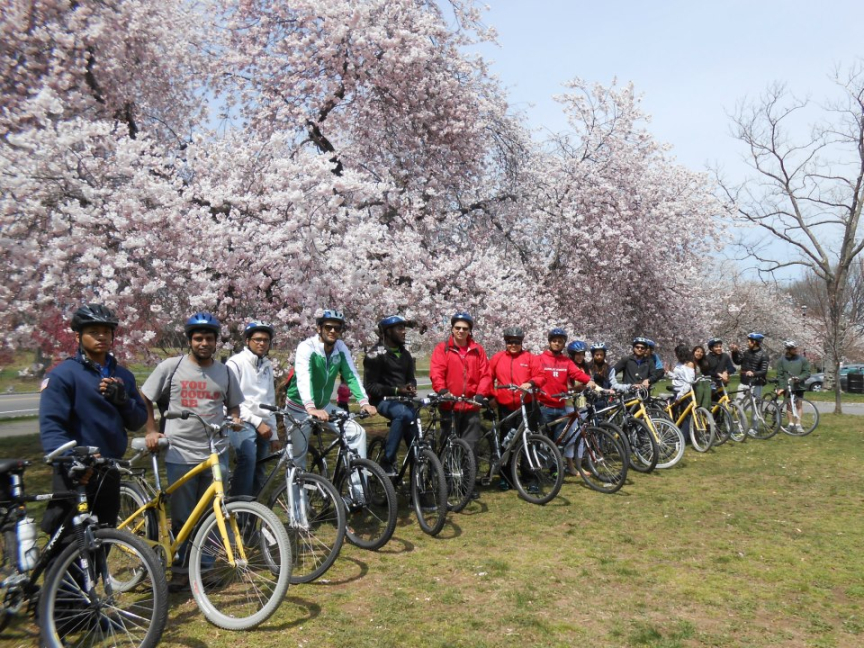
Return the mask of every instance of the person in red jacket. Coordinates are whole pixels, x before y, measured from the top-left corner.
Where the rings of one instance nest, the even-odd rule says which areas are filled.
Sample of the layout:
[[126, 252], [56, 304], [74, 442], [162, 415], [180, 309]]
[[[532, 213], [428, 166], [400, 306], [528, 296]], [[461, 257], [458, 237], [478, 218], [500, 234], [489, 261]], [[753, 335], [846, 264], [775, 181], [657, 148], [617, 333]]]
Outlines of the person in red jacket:
[[[442, 413], [442, 433], [449, 433], [450, 425], [455, 425], [460, 436], [476, 451], [476, 444], [481, 432], [480, 408], [492, 394], [492, 386], [488, 359], [484, 349], [474, 341], [472, 335], [474, 320], [468, 312], [458, 312], [451, 319], [451, 335], [448, 340], [437, 345], [431, 357], [429, 374], [433, 389], [440, 395], [450, 394], [473, 399], [477, 403], [445, 403], [441, 405]], [[475, 489], [473, 496], [476, 500], [480, 496]]]
[[[521, 327], [508, 327], [504, 331], [505, 350], [496, 353], [490, 360], [490, 372], [493, 385], [498, 387], [495, 393], [501, 425], [499, 432], [502, 440], [512, 430], [518, 427], [522, 419], [521, 413], [508, 419], [508, 416], [521, 409], [520, 393], [501, 387], [514, 385], [526, 389], [535, 387], [533, 379], [538, 370], [537, 357], [523, 348], [524, 332]], [[529, 416], [529, 428], [536, 431], [539, 423], [539, 411], [536, 406], [533, 394], [524, 394]], [[509, 483], [505, 477], [506, 471], [502, 471], [499, 486], [501, 490], [509, 490]]]
[[[542, 421], [547, 423], [562, 417], [570, 411], [564, 399], [554, 398], [555, 394], [567, 391], [570, 385], [577, 382], [586, 385], [590, 388], [596, 388], [596, 383], [569, 358], [564, 352], [567, 336], [566, 331], [560, 328], [553, 328], [548, 334], [549, 347], [539, 357], [539, 371], [535, 381], [542, 390], [538, 396]], [[578, 475], [573, 461], [575, 446], [575, 442], [565, 446], [564, 453], [567, 464], [567, 475]], [[565, 427], [563, 421], [550, 430], [554, 441]]]

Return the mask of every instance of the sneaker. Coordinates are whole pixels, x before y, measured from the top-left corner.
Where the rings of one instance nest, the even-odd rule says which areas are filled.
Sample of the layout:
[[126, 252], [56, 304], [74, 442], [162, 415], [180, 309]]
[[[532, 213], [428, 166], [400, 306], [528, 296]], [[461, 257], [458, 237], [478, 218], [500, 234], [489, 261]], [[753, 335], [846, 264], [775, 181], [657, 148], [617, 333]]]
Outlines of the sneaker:
[[432, 495], [427, 493], [428, 494], [420, 494], [420, 506], [422, 511], [427, 512], [432, 512], [437, 511], [438, 507]]
[[536, 483], [532, 483], [529, 487], [528, 485], [527, 492], [530, 494], [538, 494], [540, 493], [540, 489], [538, 485]]
[[498, 488], [500, 491], [504, 492], [510, 490], [511, 487], [509, 482], [503, 477], [501, 477], [499, 481]]
[[478, 500], [480, 499], [480, 495], [479, 491], [475, 489], [472, 493], [470, 499], [473, 500]]
[[394, 463], [384, 458], [380, 465], [386, 476], [391, 477], [395, 477], [398, 473], [394, 465]]
[[190, 590], [190, 586], [188, 574], [184, 573], [173, 573], [171, 580], [168, 584], [168, 589], [169, 593], [178, 593]]

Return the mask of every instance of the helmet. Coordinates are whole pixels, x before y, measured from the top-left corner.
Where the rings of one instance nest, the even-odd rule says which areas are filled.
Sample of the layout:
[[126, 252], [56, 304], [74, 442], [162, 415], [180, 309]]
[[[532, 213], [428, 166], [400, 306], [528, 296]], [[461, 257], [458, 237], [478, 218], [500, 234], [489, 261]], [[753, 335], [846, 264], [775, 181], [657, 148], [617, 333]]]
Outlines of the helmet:
[[345, 322], [344, 314], [338, 310], [324, 309], [320, 315], [316, 317], [316, 326], [322, 326], [323, 322], [329, 320], [341, 322], [344, 326]]
[[586, 343], [580, 340], [575, 340], [569, 343], [567, 347], [567, 352], [570, 354], [574, 354], [580, 352], [584, 352], [588, 349]]
[[263, 321], [251, 321], [244, 327], [244, 339], [249, 339], [256, 331], [263, 331], [269, 334], [272, 341], [274, 330], [273, 326]]
[[595, 342], [591, 345], [590, 350], [591, 352], [600, 351], [608, 352], [608, 348], [605, 342]]
[[504, 329], [503, 334], [503, 339], [513, 338], [524, 339], [525, 336], [524, 331], [521, 327], [509, 327]]
[[474, 321], [471, 315], [467, 312], [462, 311], [454, 314], [451, 318], [450, 322], [452, 327], [458, 321], [464, 321], [468, 323], [469, 327], [473, 330]]
[[649, 339], [646, 340], [648, 348], [652, 350], [652, 351], [656, 348], [656, 344], [653, 340]]
[[784, 341], [784, 347], [787, 349], [793, 349], [798, 347], [797, 343], [793, 340], [788, 340]]
[[119, 321], [112, 311], [106, 307], [100, 304], [87, 304], [77, 309], [74, 313], [71, 320], [70, 327], [73, 331], [80, 333], [83, 327], [87, 325], [102, 325], [109, 326], [113, 331], [117, 328]]
[[763, 334], [756, 332], [752, 332], [746, 337], [750, 340], [753, 340], [761, 343], [765, 336]]
[[204, 330], [214, 332], [218, 336], [221, 330], [221, 324], [212, 314], [205, 312], [198, 312], [188, 319], [184, 327], [186, 335], [189, 336], [196, 330]]
[[632, 342], [631, 346], [636, 346], [638, 343], [647, 347], [651, 347], [651, 342], [649, 339], [639, 336], [641, 337], [635, 337]]
[[710, 349], [719, 344], [723, 344], [723, 340], [720, 338], [712, 338], [707, 341], [707, 347]]
[[546, 338], [550, 341], [556, 337], [564, 337], [565, 341], [568, 337], [566, 331], [562, 328], [557, 328], [557, 327], [550, 330]]
[[378, 322], [378, 328], [382, 333], [389, 328], [400, 324], [407, 327], [415, 327], [415, 322], [407, 320], [403, 317], [398, 315], [392, 315], [394, 316], [389, 316], [382, 319]]

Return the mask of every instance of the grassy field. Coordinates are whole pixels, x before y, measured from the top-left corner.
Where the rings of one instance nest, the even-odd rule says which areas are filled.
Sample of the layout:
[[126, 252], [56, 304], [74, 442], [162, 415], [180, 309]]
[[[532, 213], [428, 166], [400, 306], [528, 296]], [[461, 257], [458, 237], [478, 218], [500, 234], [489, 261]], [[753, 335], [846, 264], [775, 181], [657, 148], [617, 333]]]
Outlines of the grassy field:
[[[597, 494], [569, 477], [560, 496], [544, 508], [527, 504], [511, 492], [490, 488], [462, 514], [451, 515], [439, 538], [424, 536], [403, 500], [396, 536], [384, 549], [374, 554], [348, 546], [322, 582], [293, 587], [281, 608], [263, 628], [243, 633], [222, 632], [205, 622], [188, 595], [175, 595], [164, 646], [221, 647], [345, 646], [360, 647], [413, 646], [631, 646], [850, 647], [864, 645], [864, 562], [859, 553], [864, 524], [861, 513], [864, 496], [864, 419], [826, 415], [815, 433], [799, 440], [781, 434], [769, 441], [728, 444], [701, 456], [689, 450], [679, 467], [649, 475], [634, 474], [618, 495]], [[35, 627], [22, 622], [3, 632], [2, 646], [35, 646]], [[35, 437], [4, 441], [3, 455], [39, 455]], [[36, 465], [27, 476], [32, 488], [47, 472]]]

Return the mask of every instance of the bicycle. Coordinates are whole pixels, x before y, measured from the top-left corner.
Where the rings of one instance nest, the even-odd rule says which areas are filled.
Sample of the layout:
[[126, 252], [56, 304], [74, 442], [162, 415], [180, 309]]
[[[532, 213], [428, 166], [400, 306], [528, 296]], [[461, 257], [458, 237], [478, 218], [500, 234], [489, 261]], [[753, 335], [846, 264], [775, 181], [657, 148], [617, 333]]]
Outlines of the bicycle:
[[762, 440], [766, 440], [774, 436], [779, 430], [782, 416], [776, 401], [757, 399], [751, 385], [740, 385], [739, 392], [744, 394], [745, 401], [741, 406], [748, 424], [748, 436]]
[[654, 438], [659, 452], [656, 468], [661, 469], [667, 469], [673, 467], [683, 458], [685, 447], [685, 439], [682, 431], [666, 414], [662, 416], [654, 415], [648, 410], [647, 403], [650, 393], [648, 389], [634, 385], [631, 389], [634, 397], [624, 403], [635, 419], [644, 422]]
[[[312, 427], [312, 432], [318, 440], [318, 447], [309, 447], [308, 451], [311, 456], [311, 469], [329, 480], [339, 493], [346, 511], [346, 534], [348, 541], [357, 546], [369, 550], [376, 550], [384, 546], [391, 538], [395, 530], [397, 519], [397, 500], [393, 485], [379, 465], [370, 459], [361, 457], [348, 443], [345, 428], [347, 421], [366, 417], [366, 413], [352, 414], [341, 411], [335, 411], [329, 414], [336, 428], [336, 438], [324, 449], [322, 433], [327, 424], [314, 417], [307, 419]], [[334, 448], [338, 448], [332, 474], [328, 465], [327, 457]]]
[[[430, 420], [428, 426], [430, 439], [444, 470], [448, 494], [448, 507], [454, 512], [461, 512], [472, 499], [476, 484], [476, 462], [473, 450], [468, 442], [459, 437], [455, 425], [450, 424], [448, 433], [444, 434], [439, 430], [441, 410], [437, 407], [432, 407]], [[476, 405], [474, 400], [462, 397], [430, 395], [430, 400], [435, 406], [444, 403], [470, 403]]]
[[[166, 570], [171, 568], [172, 559], [187, 539], [192, 539], [188, 551], [189, 580], [193, 597], [207, 620], [217, 626], [229, 630], [243, 630], [256, 627], [268, 619], [280, 605], [290, 584], [292, 563], [290, 542], [285, 527], [276, 514], [265, 506], [248, 498], [226, 498], [215, 437], [234, 424], [230, 419], [220, 424], [210, 424], [193, 411], [166, 412], [167, 419], [195, 417], [206, 430], [210, 452], [208, 457], [171, 485], [163, 489], [158, 468], [157, 451], [151, 453], [155, 489], [142, 478], [126, 484], [124, 491], [126, 497], [142, 496], [138, 486], [152, 495], [133, 511], [118, 524], [118, 528], [127, 529], [139, 535], [161, 558]], [[174, 538], [168, 521], [167, 501], [171, 494], [191, 479], [209, 469], [214, 479]], [[146, 451], [145, 439], [137, 438], [132, 441], [133, 450]], [[168, 447], [167, 439], [161, 438], [159, 447]]]
[[[815, 430], [819, 422], [819, 414], [818, 410], [812, 401], [796, 395], [796, 389], [801, 391], [799, 383], [789, 378], [785, 389], [781, 391], [784, 399], [779, 403], [779, 396], [774, 390], [771, 395], [766, 395], [763, 400], [775, 403], [779, 411], [779, 429], [791, 436], [806, 436]], [[801, 407], [801, 415], [797, 415], [799, 403]], [[772, 383], [779, 386], [779, 380], [773, 380]]]
[[[425, 433], [420, 417], [420, 410], [433, 404], [432, 397], [420, 398], [393, 396], [384, 399], [407, 403], [415, 409], [416, 434], [409, 446], [403, 462], [396, 475], [390, 478], [394, 486], [402, 486], [406, 472], [410, 471], [410, 498], [421, 529], [426, 533], [433, 536], [437, 535], [444, 526], [448, 509], [446, 476], [442, 465], [432, 447], [432, 443]], [[369, 444], [368, 454], [376, 461], [381, 462], [385, 456], [385, 440], [379, 436]]]
[[628, 452], [629, 466], [638, 472], [649, 473], [655, 469], [660, 457], [660, 453], [655, 436], [644, 420], [637, 419], [628, 409], [625, 392], [611, 392], [609, 406], [596, 410], [596, 415], [605, 419], [619, 428], [622, 432], [622, 438], [628, 443]]
[[716, 436], [716, 423], [711, 413], [708, 409], [698, 406], [696, 399], [695, 391], [692, 386], [701, 381], [711, 380], [705, 376], [697, 378], [691, 385], [691, 389], [676, 399], [671, 393], [667, 407], [668, 413], [678, 427], [683, 428], [684, 424], [688, 423], [691, 446], [698, 452], [703, 453], [708, 451], [713, 446]]
[[[292, 555], [291, 584], [309, 583], [322, 576], [333, 565], [341, 550], [346, 534], [346, 515], [341, 496], [334, 486], [323, 476], [311, 473], [295, 463], [295, 459], [305, 454], [305, 449], [299, 456], [294, 456], [291, 431], [300, 427], [288, 409], [283, 409], [267, 404], [261, 404], [261, 408], [282, 416], [286, 431], [286, 440], [284, 448], [260, 460], [258, 464], [274, 464], [255, 497], [279, 515], [285, 526], [292, 544]], [[284, 475], [284, 480], [272, 489], [277, 475]]]
[[731, 399], [722, 381], [716, 380], [714, 384], [714, 392], [717, 398], [710, 410], [715, 419], [717, 426], [718, 446], [729, 439], [740, 443], [745, 441], [747, 437], [747, 417], [740, 405]]
[[[85, 485], [96, 468], [113, 466], [122, 462], [98, 457], [98, 448], [78, 445], [71, 441], [45, 456], [44, 462], [68, 466], [67, 472], [75, 485], [74, 491], [27, 495], [22, 475], [31, 462], [20, 459], [0, 459], [0, 626], [0, 630], [23, 609], [32, 614], [37, 605], [42, 644], [54, 648], [65, 646], [110, 646], [119, 643], [147, 648], [158, 645], [167, 620], [168, 604], [167, 584], [162, 566], [146, 544], [130, 533], [100, 526], [95, 516], [90, 515]], [[35, 521], [27, 515], [26, 503], [61, 500], [76, 499], [59, 527], [40, 551], [36, 546], [37, 533]], [[37, 583], [44, 572], [44, 580], [41, 590]]]
[[[546, 436], [532, 431], [529, 426], [530, 419], [525, 399], [526, 391], [515, 385], [500, 385], [497, 389], [509, 389], [520, 394], [520, 407], [499, 421], [494, 410], [491, 429], [482, 434], [477, 445], [478, 465], [484, 467], [481, 481], [488, 484], [492, 477], [500, 472], [510, 462], [511, 482], [521, 498], [533, 504], [544, 505], [556, 497], [562, 488], [564, 479], [564, 460], [555, 443]], [[510, 430], [503, 440], [499, 441], [498, 428], [507, 421], [515, 421], [521, 416], [518, 425]]]
[[[611, 494], [620, 490], [627, 478], [629, 460], [627, 444], [620, 429], [612, 424], [601, 426], [592, 424], [595, 414], [594, 406], [595, 400], [603, 394], [603, 390], [580, 392], [568, 392], [556, 395], [555, 398], [572, 398], [574, 402], [574, 411], [546, 425], [549, 431], [561, 422], [565, 423], [563, 430], [554, 441], [559, 450], [571, 444], [576, 446], [576, 466], [580, 476], [587, 486], [599, 492]], [[581, 410], [575, 407], [576, 399], [584, 395], [586, 407]]]

